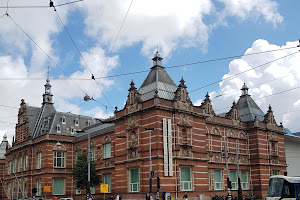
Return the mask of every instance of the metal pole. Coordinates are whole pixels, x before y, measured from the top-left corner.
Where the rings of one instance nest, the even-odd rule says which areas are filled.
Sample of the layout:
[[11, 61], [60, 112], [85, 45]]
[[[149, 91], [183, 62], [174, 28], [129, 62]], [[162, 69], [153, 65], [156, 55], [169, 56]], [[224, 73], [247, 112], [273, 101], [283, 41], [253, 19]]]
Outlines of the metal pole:
[[151, 175], [152, 167], [151, 152], [151, 131], [155, 129], [153, 128], [146, 128], [144, 129], [149, 131], [149, 189], [150, 197], [151, 199], [152, 189], [152, 179]]
[[226, 168], [227, 181], [227, 187], [228, 193], [227, 197], [229, 197], [226, 199], [231, 200], [231, 190], [228, 186], [229, 186], [230, 179], [229, 181], [228, 167], [228, 163], [227, 159], [228, 155], [227, 146], [227, 142], [225, 139], [224, 143], [225, 149], [225, 154]]
[[239, 170], [239, 158], [237, 146], [237, 141], [236, 143], [236, 161], [237, 167], [238, 183], [238, 200], [242, 200], [243, 198], [242, 190], [241, 185], [240, 175]]
[[88, 133], [88, 152], [87, 156], [88, 166], [88, 175], [87, 190], [87, 194], [89, 198], [90, 196], [90, 133]]

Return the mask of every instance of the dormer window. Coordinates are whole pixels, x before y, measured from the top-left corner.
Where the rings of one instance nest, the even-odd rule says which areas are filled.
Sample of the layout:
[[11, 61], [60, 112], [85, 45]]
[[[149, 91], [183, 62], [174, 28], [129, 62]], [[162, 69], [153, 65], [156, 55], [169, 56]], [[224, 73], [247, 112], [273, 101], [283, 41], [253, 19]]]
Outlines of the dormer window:
[[66, 120], [65, 116], [62, 116], [61, 120], [62, 124], [66, 124]]
[[57, 133], [60, 133], [61, 132], [61, 128], [59, 124], [58, 124], [56, 128], [57, 129]]
[[73, 134], [75, 133], [75, 128], [74, 127], [70, 127], [70, 131], [72, 135]]
[[88, 126], [92, 125], [91, 124], [91, 120], [88, 120], [87, 123]]
[[74, 121], [75, 125], [75, 126], [79, 126], [79, 119], [77, 118], [76, 117]]

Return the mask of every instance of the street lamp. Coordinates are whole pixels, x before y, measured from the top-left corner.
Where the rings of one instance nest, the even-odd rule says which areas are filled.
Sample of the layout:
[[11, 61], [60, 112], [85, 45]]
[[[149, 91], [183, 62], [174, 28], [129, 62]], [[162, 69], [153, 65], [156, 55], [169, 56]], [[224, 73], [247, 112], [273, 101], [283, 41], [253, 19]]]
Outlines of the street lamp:
[[151, 174], [152, 168], [151, 153], [151, 131], [155, 129], [153, 128], [145, 128], [146, 131], [149, 131], [149, 190], [150, 196], [151, 198], [152, 188], [152, 178]]

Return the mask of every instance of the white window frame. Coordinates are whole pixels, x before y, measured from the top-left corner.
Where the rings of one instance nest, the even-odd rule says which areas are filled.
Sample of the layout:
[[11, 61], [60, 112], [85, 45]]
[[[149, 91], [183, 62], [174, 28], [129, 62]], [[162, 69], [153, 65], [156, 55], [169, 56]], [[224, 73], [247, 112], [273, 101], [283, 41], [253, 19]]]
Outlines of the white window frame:
[[23, 190], [24, 194], [27, 194], [27, 178], [24, 178], [23, 181]]
[[66, 124], [66, 117], [64, 116], [62, 116], [61, 121], [62, 124]]
[[[53, 193], [52, 191], [53, 195], [65, 195], [66, 189], [65, 185], [66, 183], [65, 179], [61, 178], [54, 178], [53, 181]], [[60, 193], [55, 193], [54, 190], [55, 184], [55, 180], [63, 180], [64, 184], [63, 182], [63, 193], [59, 194]]]
[[28, 156], [26, 153], [24, 156], [23, 167], [23, 171], [27, 171], [27, 166], [28, 168], [27, 164], [28, 166]]
[[71, 134], [75, 134], [75, 129], [72, 125], [70, 128], [70, 130]]
[[[104, 177], [103, 176], [104, 184], [108, 184], [108, 193], [111, 193], [111, 174], [105, 174], [103, 175]], [[108, 183], [106, 182], [107, 178], [108, 176], [110, 180], [110, 183]]]
[[[223, 171], [220, 169], [214, 169], [214, 190], [223, 190]], [[216, 182], [215, 179], [215, 171], [220, 171], [220, 181], [222, 182]], [[221, 187], [217, 187], [217, 184], [221, 185], [219, 186]]]
[[[54, 168], [65, 168], [65, 156], [66, 158], [65, 153], [64, 151], [54, 151], [54, 155], [53, 153], [54, 157], [53, 164]], [[59, 167], [58, 162], [59, 159], [63, 160], [61, 161], [61, 165]], [[62, 156], [58, 157], [58, 155], [56, 154], [61, 153]]]
[[74, 121], [75, 126], [79, 126], [79, 119], [77, 118], [75, 118]]
[[41, 169], [41, 159], [42, 155], [41, 154], [43, 153], [39, 152], [37, 154], [37, 160], [36, 158], [37, 162], [36, 165], [36, 169]]
[[90, 149], [90, 161], [95, 161], [95, 149], [96, 148], [92, 147]]
[[11, 175], [11, 171], [12, 163], [10, 160], [8, 163], [8, 175]]
[[77, 188], [75, 188], [75, 191], [76, 195], [77, 195], [81, 194], [81, 190]]
[[[248, 190], [249, 188], [249, 176], [247, 175], [249, 175], [248, 171], [241, 171], [241, 186], [243, 190]], [[247, 181], [245, 182], [242, 178], [242, 174], [245, 173], [246, 173]]]
[[41, 196], [41, 179], [36, 179], [36, 185], [37, 191], [36, 196]]
[[58, 123], [56, 127], [57, 133], [61, 133], [61, 128], [59, 124]]
[[[232, 190], [237, 190], [238, 188], [238, 175], [236, 170], [230, 170], [230, 179], [232, 186]], [[233, 180], [233, 177], [231, 177], [233, 173], [235, 173], [236, 179], [237, 180]]]
[[90, 187], [90, 190], [91, 194], [95, 194], [95, 187], [93, 186], [94, 187]]
[[[139, 185], [140, 187], [139, 180], [140, 182], [139, 172], [139, 168], [131, 168], [129, 170], [129, 192], [139, 192], [140, 188]], [[137, 169], [138, 173], [138, 182], [131, 182], [131, 176], [132, 170], [136, 170]], [[134, 186], [136, 186], [137, 190], [133, 190]]]
[[[180, 174], [181, 172], [180, 179], [180, 190], [183, 191], [192, 191], [192, 170], [191, 166], [181, 166], [180, 169]], [[187, 178], [190, 180], [186, 181], [183, 181], [182, 178], [182, 171], [184, 168], [189, 170], [190, 175], [191, 176]], [[187, 188], [184, 187], [187, 186]]]
[[22, 170], [22, 159], [21, 155], [18, 159], [18, 172], [21, 172]]
[[[107, 143], [103, 145], [103, 154], [104, 152], [103, 158], [106, 159], [111, 157], [111, 143]], [[107, 150], [107, 146], [109, 145], [109, 150]]]
[[14, 158], [13, 163], [13, 173], [17, 172], [16, 171], [16, 165], [17, 161], [16, 158]]

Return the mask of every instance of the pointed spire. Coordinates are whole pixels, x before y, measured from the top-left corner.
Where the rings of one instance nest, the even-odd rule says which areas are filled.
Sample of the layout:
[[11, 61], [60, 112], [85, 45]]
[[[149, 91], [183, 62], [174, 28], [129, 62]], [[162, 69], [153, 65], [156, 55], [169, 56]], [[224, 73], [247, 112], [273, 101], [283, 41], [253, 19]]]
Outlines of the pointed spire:
[[133, 81], [134, 80], [131, 80], [130, 87], [128, 91], [130, 91], [136, 89], [135, 84]]
[[6, 132], [3, 137], [3, 142], [9, 141], [7, 139], [7, 137]]
[[179, 87], [182, 87], [187, 88], [185, 84], [185, 82], [183, 78], [183, 76], [180, 81]]
[[209, 99], [210, 95], [209, 96], [208, 91], [206, 95], [205, 97], [206, 97], [204, 101], [209, 102], [210, 102], [210, 97]]

